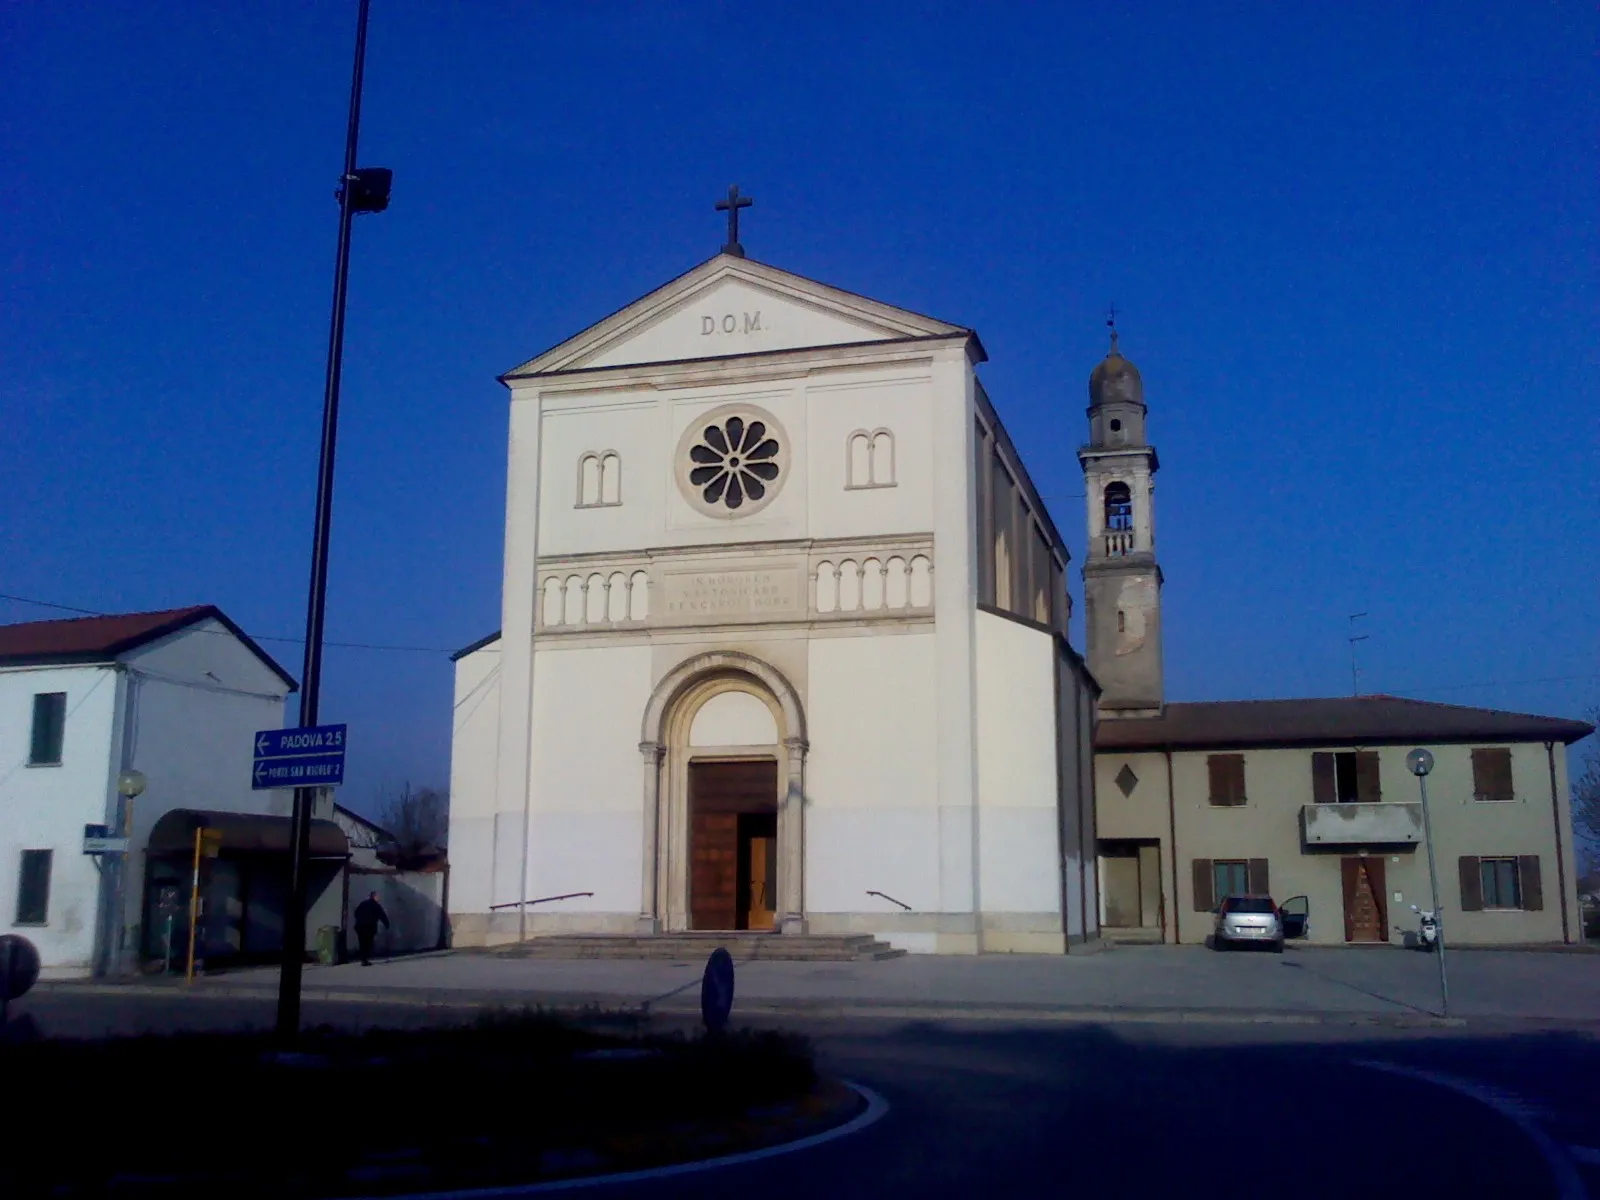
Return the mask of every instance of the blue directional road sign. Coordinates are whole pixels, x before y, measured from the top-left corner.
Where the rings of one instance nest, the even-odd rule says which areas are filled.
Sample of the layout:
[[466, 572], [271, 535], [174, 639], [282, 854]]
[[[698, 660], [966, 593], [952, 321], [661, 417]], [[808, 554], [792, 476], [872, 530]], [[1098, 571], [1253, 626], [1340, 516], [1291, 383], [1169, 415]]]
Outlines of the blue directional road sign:
[[266, 730], [255, 733], [254, 741], [253, 788], [257, 790], [279, 788], [337, 786], [342, 784], [347, 726], [341, 724], [313, 727]]

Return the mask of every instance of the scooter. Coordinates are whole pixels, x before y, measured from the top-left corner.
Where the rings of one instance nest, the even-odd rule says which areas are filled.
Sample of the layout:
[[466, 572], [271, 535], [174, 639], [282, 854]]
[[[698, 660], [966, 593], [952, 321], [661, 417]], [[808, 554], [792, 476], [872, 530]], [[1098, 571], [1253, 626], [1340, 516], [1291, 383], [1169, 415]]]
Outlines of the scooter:
[[1421, 909], [1413, 904], [1410, 908], [1419, 915], [1419, 928], [1417, 936], [1418, 948], [1428, 952], [1436, 951], [1439, 936], [1438, 919], [1434, 911]]

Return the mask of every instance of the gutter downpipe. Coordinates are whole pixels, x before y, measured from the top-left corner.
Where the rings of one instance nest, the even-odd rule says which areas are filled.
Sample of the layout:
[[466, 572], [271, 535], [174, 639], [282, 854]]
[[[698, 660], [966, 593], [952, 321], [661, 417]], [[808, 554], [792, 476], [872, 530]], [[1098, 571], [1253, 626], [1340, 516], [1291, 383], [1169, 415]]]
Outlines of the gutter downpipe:
[[1179, 885], [1178, 881], [1179, 861], [1176, 834], [1174, 779], [1172, 752], [1170, 748], [1163, 750], [1166, 764], [1171, 858], [1173, 944], [1181, 944], [1180, 917], [1181, 906], [1178, 895]]
[[1554, 759], [1554, 743], [1547, 740], [1544, 744], [1547, 754], [1558, 877], [1558, 885], [1560, 889], [1563, 944], [1573, 944], [1570, 934], [1568, 897], [1565, 873], [1565, 856], [1562, 836], [1559, 797]]

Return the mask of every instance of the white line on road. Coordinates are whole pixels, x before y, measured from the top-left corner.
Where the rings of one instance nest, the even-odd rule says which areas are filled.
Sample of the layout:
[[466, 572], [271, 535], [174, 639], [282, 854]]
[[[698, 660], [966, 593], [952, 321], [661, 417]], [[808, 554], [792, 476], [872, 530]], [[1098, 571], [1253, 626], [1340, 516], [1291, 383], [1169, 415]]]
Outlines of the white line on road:
[[1526, 1107], [1514, 1098], [1485, 1085], [1446, 1074], [1373, 1060], [1358, 1060], [1357, 1064], [1375, 1070], [1430, 1083], [1469, 1097], [1488, 1107], [1513, 1124], [1533, 1143], [1548, 1167], [1556, 1186], [1558, 1200], [1588, 1200], [1588, 1192], [1575, 1166], [1572, 1154], [1558, 1143], [1527, 1114]]
[[888, 1102], [871, 1089], [846, 1080], [842, 1082], [866, 1101], [866, 1109], [847, 1123], [814, 1135], [778, 1145], [716, 1158], [628, 1172], [574, 1178], [531, 1184], [386, 1196], [382, 1200], [490, 1200], [495, 1197], [528, 1196], [553, 1192], [642, 1182], [739, 1165], [815, 1147], [863, 1130], [885, 1116], [889, 1110]]

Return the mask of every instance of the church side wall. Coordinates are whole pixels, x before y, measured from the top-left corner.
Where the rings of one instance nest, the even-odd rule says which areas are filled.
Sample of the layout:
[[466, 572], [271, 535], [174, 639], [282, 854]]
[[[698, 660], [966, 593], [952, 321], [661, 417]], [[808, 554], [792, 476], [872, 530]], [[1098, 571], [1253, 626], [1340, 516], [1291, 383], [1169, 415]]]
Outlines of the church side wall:
[[980, 610], [976, 615], [976, 685], [980, 894], [982, 898], [982, 947], [987, 951], [1058, 952], [1063, 951], [1059, 855], [1055, 648], [1053, 635]]
[[450, 891], [456, 944], [471, 944], [482, 936], [480, 914], [487, 914], [491, 902], [496, 802], [496, 765], [499, 737], [500, 699], [500, 651], [498, 641], [462, 657], [455, 663], [448, 847], [453, 871]]
[[[923, 952], [937, 951], [940, 932], [947, 932], [941, 913], [935, 638], [930, 631], [813, 639], [808, 644], [809, 751], [806, 781], [807, 821], [806, 890], [810, 928], [813, 933], [871, 933], [901, 948]], [[912, 907], [909, 913], [868, 890], [881, 891]]]

